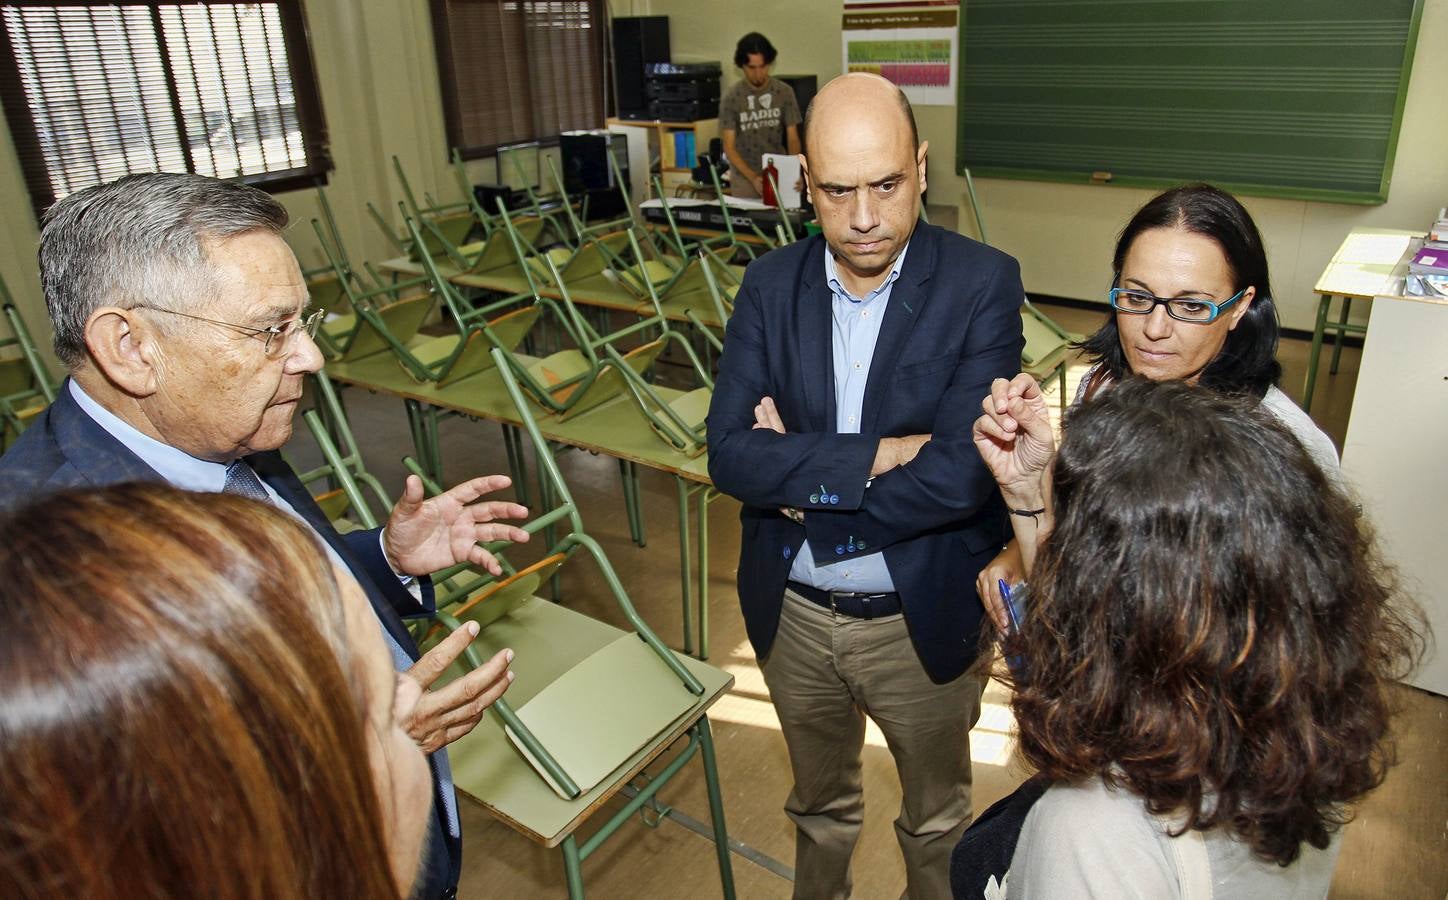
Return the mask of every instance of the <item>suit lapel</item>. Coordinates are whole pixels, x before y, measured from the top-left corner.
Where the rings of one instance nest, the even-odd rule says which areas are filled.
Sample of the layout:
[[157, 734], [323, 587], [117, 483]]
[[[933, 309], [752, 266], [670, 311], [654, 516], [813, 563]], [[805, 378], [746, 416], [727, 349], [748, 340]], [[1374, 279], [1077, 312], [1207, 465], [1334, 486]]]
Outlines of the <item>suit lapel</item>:
[[920, 222], [912, 236], [900, 275], [893, 286], [873, 355], [862, 404], [861, 433], [869, 434], [877, 432], [879, 415], [894, 378], [902, 351], [916, 323], [920, 319], [929, 295], [924, 286], [934, 268], [937, 237], [927, 224]]
[[410, 652], [416, 647], [401, 618], [381, 594], [381, 587], [373, 583], [361, 565], [357, 563], [345, 541], [323, 514], [311, 496], [278, 452], [269, 451], [248, 456], [245, 460], [263, 481], [273, 488], [304, 520], [310, 527], [347, 565], [362, 587], [383, 626], [399, 645]]
[[805, 254], [797, 281], [794, 301], [799, 307], [799, 345], [797, 350], [806, 405], [811, 422], [806, 430], [832, 432], [836, 429], [836, 408], [832, 345], [832, 293], [824, 277], [824, 254], [828, 249], [823, 237], [816, 237], [816, 246]]
[[68, 377], [58, 391], [50, 412], [50, 422], [54, 431], [56, 446], [73, 468], [92, 484], [105, 485], [132, 481], [165, 482], [164, 477], [131, 451], [82, 409], [71, 394]]

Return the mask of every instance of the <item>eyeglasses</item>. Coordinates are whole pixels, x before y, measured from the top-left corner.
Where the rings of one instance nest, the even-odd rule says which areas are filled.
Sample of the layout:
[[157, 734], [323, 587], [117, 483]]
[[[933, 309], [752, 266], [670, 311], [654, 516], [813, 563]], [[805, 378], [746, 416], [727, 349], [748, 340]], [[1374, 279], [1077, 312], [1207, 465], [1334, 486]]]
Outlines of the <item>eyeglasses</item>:
[[1164, 305], [1169, 316], [1180, 321], [1201, 324], [1206, 324], [1215, 320], [1223, 310], [1241, 298], [1246, 292], [1246, 287], [1226, 300], [1219, 303], [1200, 299], [1170, 299], [1158, 297], [1144, 291], [1122, 288], [1112, 288], [1110, 292], [1110, 304], [1118, 311], [1130, 314], [1151, 314], [1157, 305]]
[[138, 304], [132, 309], [148, 309], [234, 329], [252, 337], [264, 339], [264, 352], [269, 356], [281, 356], [293, 346], [297, 335], [304, 331], [311, 338], [315, 338], [326, 311], [318, 309], [304, 317], [264, 328], [256, 328], [194, 315], [156, 306]]

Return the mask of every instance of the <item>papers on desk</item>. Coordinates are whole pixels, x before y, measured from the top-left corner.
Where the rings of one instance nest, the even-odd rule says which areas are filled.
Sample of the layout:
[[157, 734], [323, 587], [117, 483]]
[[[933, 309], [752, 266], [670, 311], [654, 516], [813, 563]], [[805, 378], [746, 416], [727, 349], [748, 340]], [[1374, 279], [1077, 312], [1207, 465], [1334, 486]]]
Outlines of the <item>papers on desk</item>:
[[1415, 236], [1412, 232], [1377, 229], [1364, 229], [1354, 231], [1346, 238], [1314, 287], [1314, 292], [1321, 295], [1366, 298], [1392, 293], [1401, 282], [1394, 278], [1394, 271]]

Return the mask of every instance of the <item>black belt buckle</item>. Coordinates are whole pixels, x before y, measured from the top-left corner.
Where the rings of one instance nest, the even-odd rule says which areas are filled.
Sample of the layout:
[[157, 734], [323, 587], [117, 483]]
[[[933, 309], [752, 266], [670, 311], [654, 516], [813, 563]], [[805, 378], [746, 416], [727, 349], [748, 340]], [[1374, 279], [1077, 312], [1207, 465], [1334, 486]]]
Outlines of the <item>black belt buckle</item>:
[[828, 591], [791, 580], [788, 584], [790, 589], [811, 602], [841, 615], [867, 620], [898, 614], [903, 610], [898, 593], [867, 593]]

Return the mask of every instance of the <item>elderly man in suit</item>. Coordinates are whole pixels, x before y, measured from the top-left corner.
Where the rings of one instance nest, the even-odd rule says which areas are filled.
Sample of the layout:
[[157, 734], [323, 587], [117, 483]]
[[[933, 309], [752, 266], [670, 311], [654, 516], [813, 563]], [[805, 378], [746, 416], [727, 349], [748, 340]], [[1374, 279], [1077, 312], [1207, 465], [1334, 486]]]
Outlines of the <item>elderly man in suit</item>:
[[526, 509], [510, 502], [474, 502], [510, 483], [504, 475], [475, 478], [429, 501], [413, 476], [383, 529], [338, 535], [277, 451], [289, 437], [305, 374], [319, 370], [323, 360], [311, 336], [319, 314], [307, 312], [308, 293], [296, 259], [281, 236], [288, 214], [273, 198], [253, 188], [192, 175], [135, 175], [73, 193], [46, 214], [39, 254], [57, 354], [70, 373], [55, 402], [0, 460], [0, 510], [64, 488], [138, 480], [165, 481], [187, 490], [239, 492], [293, 513], [315, 531], [333, 562], [351, 571], [367, 594], [399, 672], [399, 708], [414, 710], [404, 726], [429, 755], [434, 781], [435, 826], [422, 860], [418, 893], [426, 898], [455, 896], [461, 852], [457, 813], [445, 745], [470, 731], [511, 680], [509, 651], [438, 691], [427, 690], [474, 634], [464, 629], [421, 659], [402, 618], [429, 615], [434, 600], [427, 574], [463, 560], [501, 572], [477, 541], [528, 539], [525, 531], [497, 520], [526, 517]]
[[866, 714], [879, 725], [894, 756], [904, 795], [896, 825], [911, 898], [949, 897], [949, 854], [971, 817], [968, 731], [978, 716], [982, 679], [967, 672], [974, 659], [982, 610], [973, 592], [974, 578], [1007, 536], [1006, 512], [972, 444], [970, 424], [993, 379], [1017, 372], [1023, 343], [1019, 309], [1024, 294], [1015, 260], [998, 251], [920, 221], [928, 147], [918, 141], [909, 102], [896, 87], [876, 76], [850, 73], [821, 90], [806, 117], [805, 174], [824, 234], [770, 253], [751, 266], [735, 301], [708, 419], [710, 473], [719, 489], [743, 501], [738, 589], [746, 625], [780, 718], [795, 780], [785, 808], [797, 829], [795, 897], [846, 897], [850, 890], [849, 864], [863, 814], [861, 755]]

